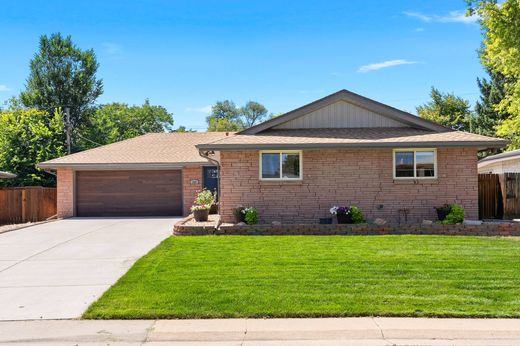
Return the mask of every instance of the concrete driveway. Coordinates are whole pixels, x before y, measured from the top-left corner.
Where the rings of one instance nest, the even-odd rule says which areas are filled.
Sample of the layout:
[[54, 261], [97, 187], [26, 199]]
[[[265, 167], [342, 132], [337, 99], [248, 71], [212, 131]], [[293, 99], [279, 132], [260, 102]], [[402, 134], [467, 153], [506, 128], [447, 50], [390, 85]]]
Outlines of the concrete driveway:
[[72, 218], [34, 226], [0, 235], [0, 320], [51, 319], [76, 318], [93, 302], [125, 273], [137, 259], [144, 255], [171, 234], [173, 225], [179, 218]]

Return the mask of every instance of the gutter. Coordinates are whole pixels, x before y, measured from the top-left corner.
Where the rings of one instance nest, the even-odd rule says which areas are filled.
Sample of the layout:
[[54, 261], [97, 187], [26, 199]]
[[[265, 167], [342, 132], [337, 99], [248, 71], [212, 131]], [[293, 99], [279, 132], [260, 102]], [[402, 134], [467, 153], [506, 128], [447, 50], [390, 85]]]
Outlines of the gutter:
[[429, 142], [406, 142], [354, 143], [305, 143], [295, 144], [291, 143], [277, 144], [273, 143], [265, 144], [203, 144], [195, 146], [200, 150], [205, 150], [210, 151], [217, 150], [221, 151], [228, 150], [249, 150], [272, 149], [323, 149], [346, 148], [415, 148], [438, 147], [477, 147], [483, 150], [489, 148], [501, 148], [509, 143], [506, 141], [460, 141], [456, 142], [440, 141], [433, 141]]
[[42, 163], [37, 165], [38, 168], [45, 170], [51, 169], [54, 170], [64, 168], [69, 168], [79, 170], [137, 170], [148, 169], [152, 170], [171, 169], [180, 169], [186, 165], [191, 164], [203, 164], [207, 161], [202, 161], [198, 162], [186, 162], [164, 163], [72, 163]]
[[217, 211], [219, 215], [220, 213], [220, 204], [221, 184], [220, 173], [221, 169], [220, 162], [217, 160], [208, 156], [211, 154], [209, 153], [214, 154], [214, 151], [208, 150], [210, 151], [204, 151], [200, 149], [198, 151], [200, 156], [206, 159], [211, 162], [217, 166], [218, 182], [217, 180], [218, 185], [217, 192]]

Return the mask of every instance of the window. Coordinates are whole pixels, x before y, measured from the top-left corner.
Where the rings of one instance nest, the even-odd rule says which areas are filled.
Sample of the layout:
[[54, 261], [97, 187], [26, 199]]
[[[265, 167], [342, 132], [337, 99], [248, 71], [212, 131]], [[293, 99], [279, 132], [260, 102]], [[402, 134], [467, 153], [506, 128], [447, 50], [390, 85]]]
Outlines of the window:
[[437, 178], [436, 155], [436, 149], [399, 149], [394, 151], [394, 179], [412, 179], [433, 178]]
[[301, 180], [302, 176], [302, 155], [301, 151], [260, 151], [260, 180]]

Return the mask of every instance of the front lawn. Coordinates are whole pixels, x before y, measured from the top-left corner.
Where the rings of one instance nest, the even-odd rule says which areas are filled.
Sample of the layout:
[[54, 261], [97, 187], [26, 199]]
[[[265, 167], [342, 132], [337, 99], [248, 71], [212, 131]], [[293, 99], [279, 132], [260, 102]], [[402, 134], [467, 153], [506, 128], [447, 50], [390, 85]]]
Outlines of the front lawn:
[[376, 315], [395, 316], [520, 317], [520, 242], [518, 238], [463, 237], [443, 236], [412, 236], [301, 236], [273, 237], [231, 236], [171, 237], [138, 261], [131, 270], [84, 313], [85, 318], [176, 318], [356, 316]]

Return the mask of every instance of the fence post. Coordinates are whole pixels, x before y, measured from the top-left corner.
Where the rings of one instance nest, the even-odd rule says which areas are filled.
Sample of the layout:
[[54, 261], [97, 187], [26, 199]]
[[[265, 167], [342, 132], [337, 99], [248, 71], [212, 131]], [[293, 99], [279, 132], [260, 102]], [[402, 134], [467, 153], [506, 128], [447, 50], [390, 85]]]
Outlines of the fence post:
[[22, 223], [28, 222], [27, 221], [27, 214], [26, 216], [27, 209], [26, 211], [27, 207], [26, 190], [24, 189], [23, 188], [21, 192], [22, 200], [21, 202], [22, 206]]

